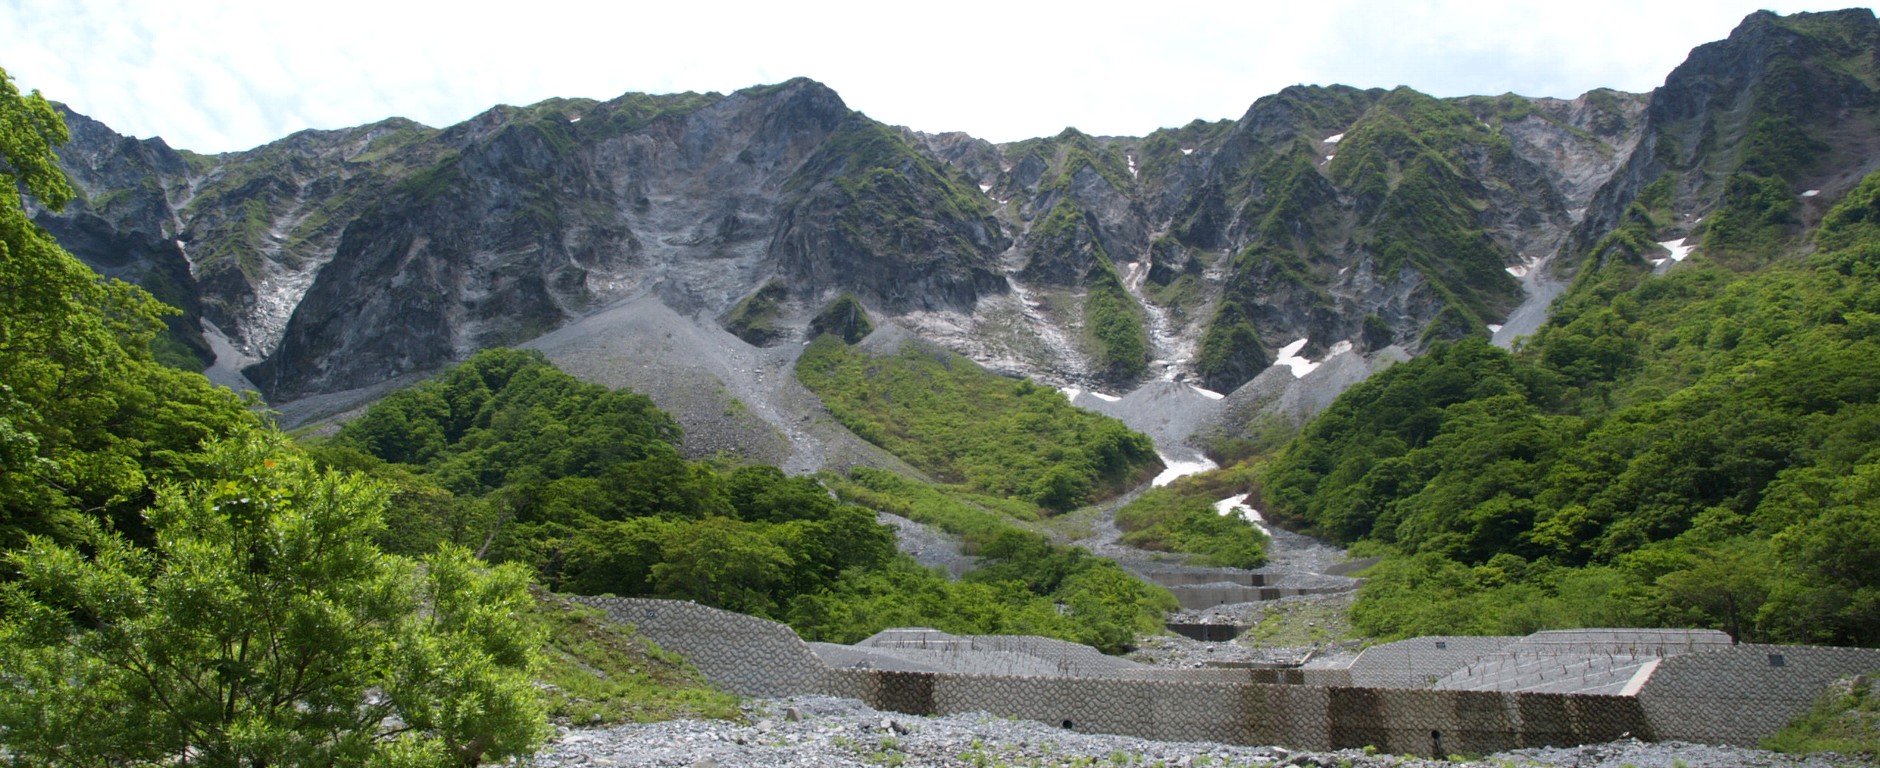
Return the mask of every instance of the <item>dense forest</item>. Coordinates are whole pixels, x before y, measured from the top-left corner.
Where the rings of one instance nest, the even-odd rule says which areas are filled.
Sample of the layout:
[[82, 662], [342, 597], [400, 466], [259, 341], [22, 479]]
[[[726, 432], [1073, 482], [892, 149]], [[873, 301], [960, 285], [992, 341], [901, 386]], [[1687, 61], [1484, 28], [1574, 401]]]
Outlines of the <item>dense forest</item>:
[[1793, 199], [1754, 192], [1718, 213], [1701, 250], [1676, 269], [1654, 274], [1645, 215], [1604, 243], [1607, 261], [1587, 267], [1540, 334], [1513, 354], [1473, 340], [1441, 345], [1348, 391], [1265, 469], [1264, 493], [1275, 518], [1321, 535], [1390, 556], [1371, 573], [1352, 618], [1362, 632], [1384, 638], [1447, 633], [1509, 633], [1573, 626], [1701, 626], [1721, 628], [1741, 640], [1875, 645], [1880, 631], [1880, 383], [1880, 176], [1868, 178], [1828, 214], [1807, 249], [1778, 237], [1792, 222], [1750, 228], [1742, 222], [1786, 213]]
[[[851, 643], [888, 627], [920, 625], [962, 633], [1026, 633], [1065, 638], [1117, 653], [1132, 646], [1136, 631], [1153, 631], [1173, 600], [1163, 590], [1140, 582], [1109, 561], [1054, 544], [1007, 519], [980, 530], [981, 567], [956, 583], [896, 552], [893, 530], [875, 521], [875, 510], [849, 501], [861, 498], [889, 510], [907, 510], [933, 491], [918, 482], [874, 482], [863, 498], [851, 491], [840, 499], [814, 477], [789, 477], [774, 466], [688, 461], [678, 453], [679, 427], [644, 396], [577, 381], [532, 351], [485, 350], [438, 377], [388, 396], [310, 452], [329, 466], [361, 471], [393, 485], [393, 520], [382, 542], [391, 551], [422, 553], [447, 543], [473, 548], [493, 561], [523, 565], [550, 589], [587, 594], [639, 595], [690, 600], [787, 622], [807, 638]], [[993, 497], [992, 505], [1037, 514], [1036, 507]], [[838, 478], [828, 478], [841, 489], [860, 488]]]

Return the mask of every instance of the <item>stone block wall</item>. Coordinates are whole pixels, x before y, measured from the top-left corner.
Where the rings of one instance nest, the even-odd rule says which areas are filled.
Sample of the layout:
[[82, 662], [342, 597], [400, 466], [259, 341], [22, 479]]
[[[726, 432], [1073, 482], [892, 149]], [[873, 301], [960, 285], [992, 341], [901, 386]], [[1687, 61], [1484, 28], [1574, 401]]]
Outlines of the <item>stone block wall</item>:
[[1754, 746], [1806, 711], [1831, 682], [1843, 677], [1880, 671], [1880, 649], [1759, 645], [1743, 644], [1730, 649], [1687, 654], [1663, 659], [1639, 692], [1638, 697], [1658, 739]]
[[1845, 675], [1880, 670], [1880, 650], [1754, 646], [1704, 650], [1661, 659], [1636, 696], [1494, 690], [1432, 690], [1426, 679], [1508, 646], [1517, 638], [1422, 638], [1370, 648], [1348, 669], [1154, 669], [1117, 659], [1091, 660], [1088, 648], [1041, 638], [996, 638], [929, 635], [929, 649], [857, 648], [839, 658], [860, 659], [871, 653], [1039, 653], [1055, 674], [984, 674], [952, 670], [831, 667], [789, 628], [777, 623], [689, 603], [636, 599], [583, 597], [570, 600], [599, 610], [692, 661], [714, 685], [745, 696], [821, 694], [859, 699], [879, 709], [922, 715], [982, 712], [1079, 730], [1183, 741], [1196, 740], [1322, 750], [1373, 746], [1396, 754], [1476, 754], [1523, 747], [1605, 742], [1628, 734], [1642, 739], [1754, 745], [1806, 709], [1830, 682]]
[[568, 601], [602, 611], [609, 620], [632, 627], [664, 648], [682, 655], [702, 672], [710, 683], [728, 692], [746, 696], [784, 696], [820, 692], [827, 687], [828, 668], [793, 630], [782, 624], [688, 602], [623, 598], [571, 596]]

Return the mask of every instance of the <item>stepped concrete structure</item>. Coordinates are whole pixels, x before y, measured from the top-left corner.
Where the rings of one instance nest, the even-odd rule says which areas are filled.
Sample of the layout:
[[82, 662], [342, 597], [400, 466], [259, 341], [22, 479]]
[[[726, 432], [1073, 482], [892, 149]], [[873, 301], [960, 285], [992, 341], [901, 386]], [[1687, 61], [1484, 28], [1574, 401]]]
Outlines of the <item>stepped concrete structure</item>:
[[921, 715], [975, 712], [1045, 722], [1063, 728], [1167, 740], [1202, 741], [1326, 750], [1373, 746], [1398, 754], [1484, 753], [1533, 746], [1565, 746], [1623, 738], [1754, 745], [1806, 710], [1829, 683], [1847, 676], [1880, 671], [1880, 649], [1742, 645], [1715, 631], [1624, 629], [1543, 632], [1523, 637], [1423, 637], [1371, 647], [1344, 668], [1157, 668], [1103, 655], [1086, 646], [1035, 636], [957, 636], [929, 629], [891, 629], [851, 646], [806, 642], [779, 623], [685, 602], [599, 597], [570, 597], [689, 659], [713, 684], [737, 694], [757, 696], [830, 695], [859, 699], [878, 709]]

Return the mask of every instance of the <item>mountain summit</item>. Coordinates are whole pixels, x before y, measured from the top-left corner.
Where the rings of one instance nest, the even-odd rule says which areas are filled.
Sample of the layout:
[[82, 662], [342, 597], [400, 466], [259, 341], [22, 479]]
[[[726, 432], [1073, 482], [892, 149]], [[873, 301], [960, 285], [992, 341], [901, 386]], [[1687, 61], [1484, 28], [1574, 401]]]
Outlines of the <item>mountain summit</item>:
[[[1240, 119], [1161, 130], [1144, 137], [1093, 137], [1074, 131], [1004, 145], [885, 126], [851, 109], [830, 89], [806, 78], [724, 94], [626, 95], [606, 102], [559, 98], [524, 107], [501, 106], [444, 130], [395, 119], [350, 129], [302, 132], [249, 151], [206, 157], [124, 137], [71, 113], [73, 139], [61, 156], [83, 199], [37, 220], [100, 272], [136, 280], [182, 310], [169, 354], [245, 375], [275, 404], [426, 372], [490, 346], [522, 343], [624, 302], [650, 301], [763, 346], [803, 340], [811, 317], [846, 295], [874, 316], [1002, 370], [1060, 384], [1125, 391], [1151, 379], [1185, 380], [1225, 394], [1274, 368], [1297, 376], [1337, 355], [1414, 355], [1436, 340], [1492, 336], [1502, 344], [1537, 328], [1566, 278], [1616, 259], [1657, 259], [1655, 241], [1676, 239], [1747, 260], [1808, 230], [1828, 204], [1876, 166], [1876, 25], [1871, 11], [1780, 16], [1757, 12], [1725, 40], [1699, 47], [1652, 95], [1596, 90], [1572, 100], [1495, 96], [1437, 99], [1406, 88], [1294, 87], [1256, 101]], [[1744, 200], [1777, 187], [1800, 202], [1779, 223], [1739, 214]]]

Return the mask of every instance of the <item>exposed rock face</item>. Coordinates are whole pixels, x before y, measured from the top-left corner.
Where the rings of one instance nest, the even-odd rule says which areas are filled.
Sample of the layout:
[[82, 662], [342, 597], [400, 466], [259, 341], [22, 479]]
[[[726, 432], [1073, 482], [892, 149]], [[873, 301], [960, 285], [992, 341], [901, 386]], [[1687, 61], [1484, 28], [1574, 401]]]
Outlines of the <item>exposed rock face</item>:
[[[1697, 47], [1652, 95], [1639, 144], [1591, 200], [1588, 212], [1574, 233], [1569, 251], [1582, 255], [1626, 222], [1627, 211], [1636, 203], [1673, 221], [1655, 223], [1655, 237], [1663, 239], [1702, 234], [1702, 220], [1723, 201], [1731, 175], [1779, 176], [1798, 193], [1816, 189], [1795, 224], [1808, 224], [1848, 189], [1880, 165], [1880, 91], [1870, 85], [1880, 73], [1875, 54], [1880, 50], [1880, 26], [1869, 9], [1779, 16], [1764, 10], [1751, 14], [1727, 39]], [[1645, 196], [1648, 186], [1663, 180], [1661, 193]]]
[[[1315, 362], [1337, 351], [1415, 353], [1436, 340], [1486, 334], [1540, 286], [1534, 273], [1576, 270], [1646, 195], [1655, 237], [1702, 236], [1699, 218], [1725, 200], [1725, 179], [1746, 173], [1820, 191], [1796, 215], [1801, 223], [1880, 162], [1874, 59], [1880, 35], [1869, 11], [1789, 16], [1755, 13], [1727, 40], [1701, 47], [1650, 97], [1599, 90], [1573, 100], [1484, 97], [1437, 99], [1410, 91], [1298, 86], [1258, 100], [1239, 120], [1191, 124], [1137, 138], [1062, 134], [1004, 145], [883, 126], [850, 109], [830, 89], [806, 79], [731, 93], [562, 100], [495, 109], [442, 131], [395, 119], [353, 129], [303, 132], [247, 152], [205, 157], [121, 137], [77, 114], [62, 158], [85, 198], [38, 220], [99, 271], [140, 282], [186, 312], [175, 334], [203, 357], [203, 331], [226, 336], [253, 379], [275, 402], [369, 385], [447, 363], [486, 346], [524, 342], [628, 299], [652, 297], [700, 323], [717, 322], [768, 284], [765, 344], [801, 339], [813, 314], [846, 293], [866, 312], [1007, 371], [1052, 382], [1128, 390], [1146, 378], [1187, 379], [1220, 393], [1238, 389], [1280, 359], [1281, 348]], [[1523, 306], [1524, 329], [1544, 313]]]

